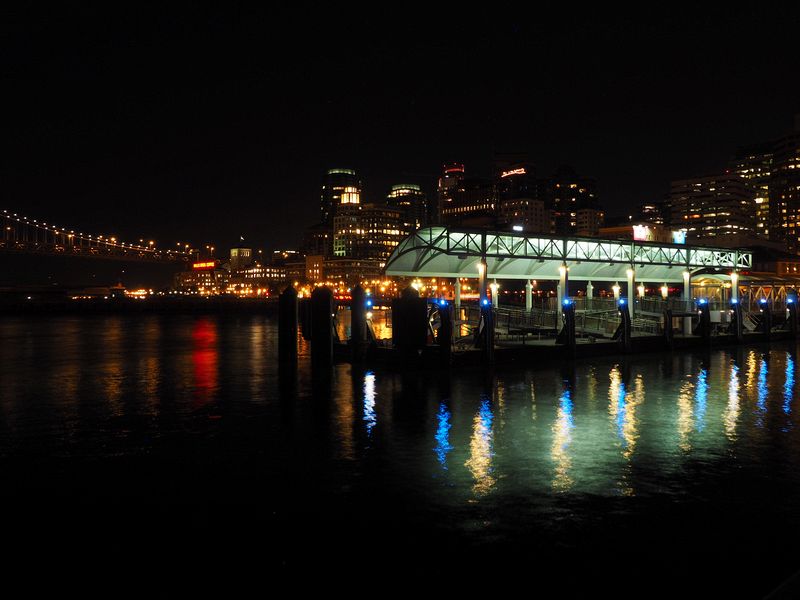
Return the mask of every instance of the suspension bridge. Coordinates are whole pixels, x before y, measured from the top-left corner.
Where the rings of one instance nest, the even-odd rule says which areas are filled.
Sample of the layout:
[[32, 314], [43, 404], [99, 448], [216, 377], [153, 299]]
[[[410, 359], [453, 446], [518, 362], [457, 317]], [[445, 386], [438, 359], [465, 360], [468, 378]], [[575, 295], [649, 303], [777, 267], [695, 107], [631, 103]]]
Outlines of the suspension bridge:
[[0, 253], [69, 256], [149, 262], [186, 262], [196, 257], [197, 252], [187, 244], [165, 249], [158, 247], [155, 241], [140, 239], [138, 243], [132, 243], [121, 240], [114, 236], [92, 234], [59, 226], [2, 209], [0, 216], [2, 231], [0, 238]]

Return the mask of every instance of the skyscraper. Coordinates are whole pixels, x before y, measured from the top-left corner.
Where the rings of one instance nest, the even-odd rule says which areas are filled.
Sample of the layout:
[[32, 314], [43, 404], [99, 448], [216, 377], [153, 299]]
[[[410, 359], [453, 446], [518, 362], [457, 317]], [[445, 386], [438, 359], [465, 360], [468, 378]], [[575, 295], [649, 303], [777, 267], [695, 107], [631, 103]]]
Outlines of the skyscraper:
[[701, 243], [728, 246], [740, 246], [752, 243], [754, 232], [755, 204], [753, 188], [736, 173], [728, 172], [722, 174], [675, 181], [671, 185], [670, 197], [672, 210], [671, 221], [673, 228], [687, 229], [687, 240]]
[[465, 169], [463, 164], [454, 163], [444, 165], [443, 172], [438, 181], [437, 194], [436, 219], [438, 223], [442, 223], [442, 215], [453, 201], [454, 196], [461, 185], [465, 177]]
[[546, 181], [535, 178], [534, 166], [525, 161], [519, 162], [504, 160], [495, 160], [495, 197], [498, 209], [498, 227], [503, 228], [512, 228], [530, 232], [549, 233], [551, 229], [551, 216], [546, 197]]
[[398, 184], [392, 186], [387, 196], [386, 202], [387, 206], [400, 212], [402, 223], [403, 221], [403, 230], [406, 235], [428, 224], [428, 216], [427, 199], [419, 185], [413, 184]]
[[322, 187], [320, 204], [321, 210], [321, 222], [332, 226], [333, 219], [339, 207], [345, 205], [349, 206], [361, 204], [361, 183], [353, 169], [335, 168], [327, 171]]
[[754, 191], [754, 202], [755, 232], [757, 236], [768, 239], [770, 235], [770, 183], [773, 161], [774, 142], [746, 146], [740, 147], [731, 163], [731, 169], [741, 177], [747, 181]]
[[405, 235], [401, 228], [402, 222], [400, 210], [374, 204], [343, 206], [334, 219], [333, 232], [333, 258], [349, 258], [380, 261], [382, 266]]
[[772, 236], [785, 240], [788, 251], [794, 253], [800, 253], [800, 114], [796, 119], [794, 132], [783, 137], [774, 143], [772, 170], [770, 180], [770, 221], [771, 233], [777, 234]]
[[548, 197], [554, 224], [554, 233], [558, 235], [596, 235], [603, 221], [604, 216], [596, 198], [596, 181], [592, 178], [578, 176], [572, 167], [562, 165], [548, 184]]
[[439, 206], [439, 223], [443, 225], [491, 227], [496, 226], [497, 217], [494, 190], [492, 181], [480, 178], [466, 178], [464, 166], [459, 164], [445, 166], [444, 171], [439, 180], [438, 192]]

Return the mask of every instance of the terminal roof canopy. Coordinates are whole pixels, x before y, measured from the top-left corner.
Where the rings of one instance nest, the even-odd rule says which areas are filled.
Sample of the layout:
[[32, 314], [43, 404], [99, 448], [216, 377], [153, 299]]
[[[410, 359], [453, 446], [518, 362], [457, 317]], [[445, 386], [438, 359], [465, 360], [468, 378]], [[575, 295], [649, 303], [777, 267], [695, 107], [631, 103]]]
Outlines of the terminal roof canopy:
[[718, 270], [728, 272], [735, 270], [749, 270], [753, 264], [750, 252], [735, 249], [715, 248], [621, 240], [608, 240], [592, 238], [543, 237], [539, 234], [527, 235], [523, 233], [430, 227], [416, 231], [399, 244], [387, 262], [386, 275], [420, 277], [477, 277], [480, 260], [485, 257], [488, 278], [507, 279], [559, 279], [561, 264], [567, 264], [570, 280], [622, 281], [626, 279], [628, 269], [634, 267], [638, 281], [669, 282], [683, 282], [683, 271]]

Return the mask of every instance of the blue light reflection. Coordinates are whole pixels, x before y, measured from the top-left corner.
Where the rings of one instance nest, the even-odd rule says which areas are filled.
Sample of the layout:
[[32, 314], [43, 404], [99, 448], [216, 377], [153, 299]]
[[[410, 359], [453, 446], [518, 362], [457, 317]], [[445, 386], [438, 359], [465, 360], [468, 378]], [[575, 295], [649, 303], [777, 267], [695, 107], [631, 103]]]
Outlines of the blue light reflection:
[[766, 412], [766, 402], [768, 395], [767, 377], [768, 375], [768, 365], [766, 359], [762, 357], [759, 368], [759, 374], [757, 384], [757, 405], [759, 412], [763, 413]]
[[451, 415], [444, 403], [441, 403], [437, 415], [437, 428], [435, 437], [436, 443], [434, 450], [437, 456], [438, 461], [445, 470], [448, 468], [446, 463], [447, 455], [453, 448], [449, 442], [449, 435], [451, 427]]
[[784, 397], [783, 410], [786, 415], [790, 414], [791, 410], [791, 403], [793, 398], [795, 379], [794, 370], [795, 372], [795, 362], [790, 352], [786, 352], [786, 360], [784, 392]]
[[705, 425], [705, 415], [707, 407], [708, 393], [708, 385], [707, 381], [708, 373], [707, 369], [703, 368], [698, 373], [695, 389], [696, 417], [696, 428], [698, 432], [703, 432]]

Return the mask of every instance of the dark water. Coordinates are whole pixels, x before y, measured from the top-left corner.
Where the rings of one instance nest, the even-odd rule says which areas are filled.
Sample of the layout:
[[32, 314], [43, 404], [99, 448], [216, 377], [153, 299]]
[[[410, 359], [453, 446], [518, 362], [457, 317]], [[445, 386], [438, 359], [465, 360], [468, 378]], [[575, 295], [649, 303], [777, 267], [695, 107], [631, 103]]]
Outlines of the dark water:
[[800, 432], [797, 423], [797, 353], [793, 344], [718, 350], [705, 354], [648, 355], [481, 370], [411, 373], [359, 371], [345, 364], [312, 378], [304, 346], [296, 373], [280, 373], [276, 363], [276, 323], [265, 317], [137, 317], [10, 319], [0, 320], [0, 460], [3, 476], [4, 547], [14, 549], [7, 569], [35, 567], [41, 574], [59, 566], [86, 576], [58, 581], [61, 589], [90, 589], [100, 576], [157, 593], [265, 592], [282, 577], [304, 584], [317, 576], [332, 589], [355, 590], [368, 582], [379, 595], [424, 580], [442, 588], [521, 585], [533, 597], [594, 597], [597, 593], [646, 598], [666, 589], [683, 597], [762, 597], [800, 568]]

